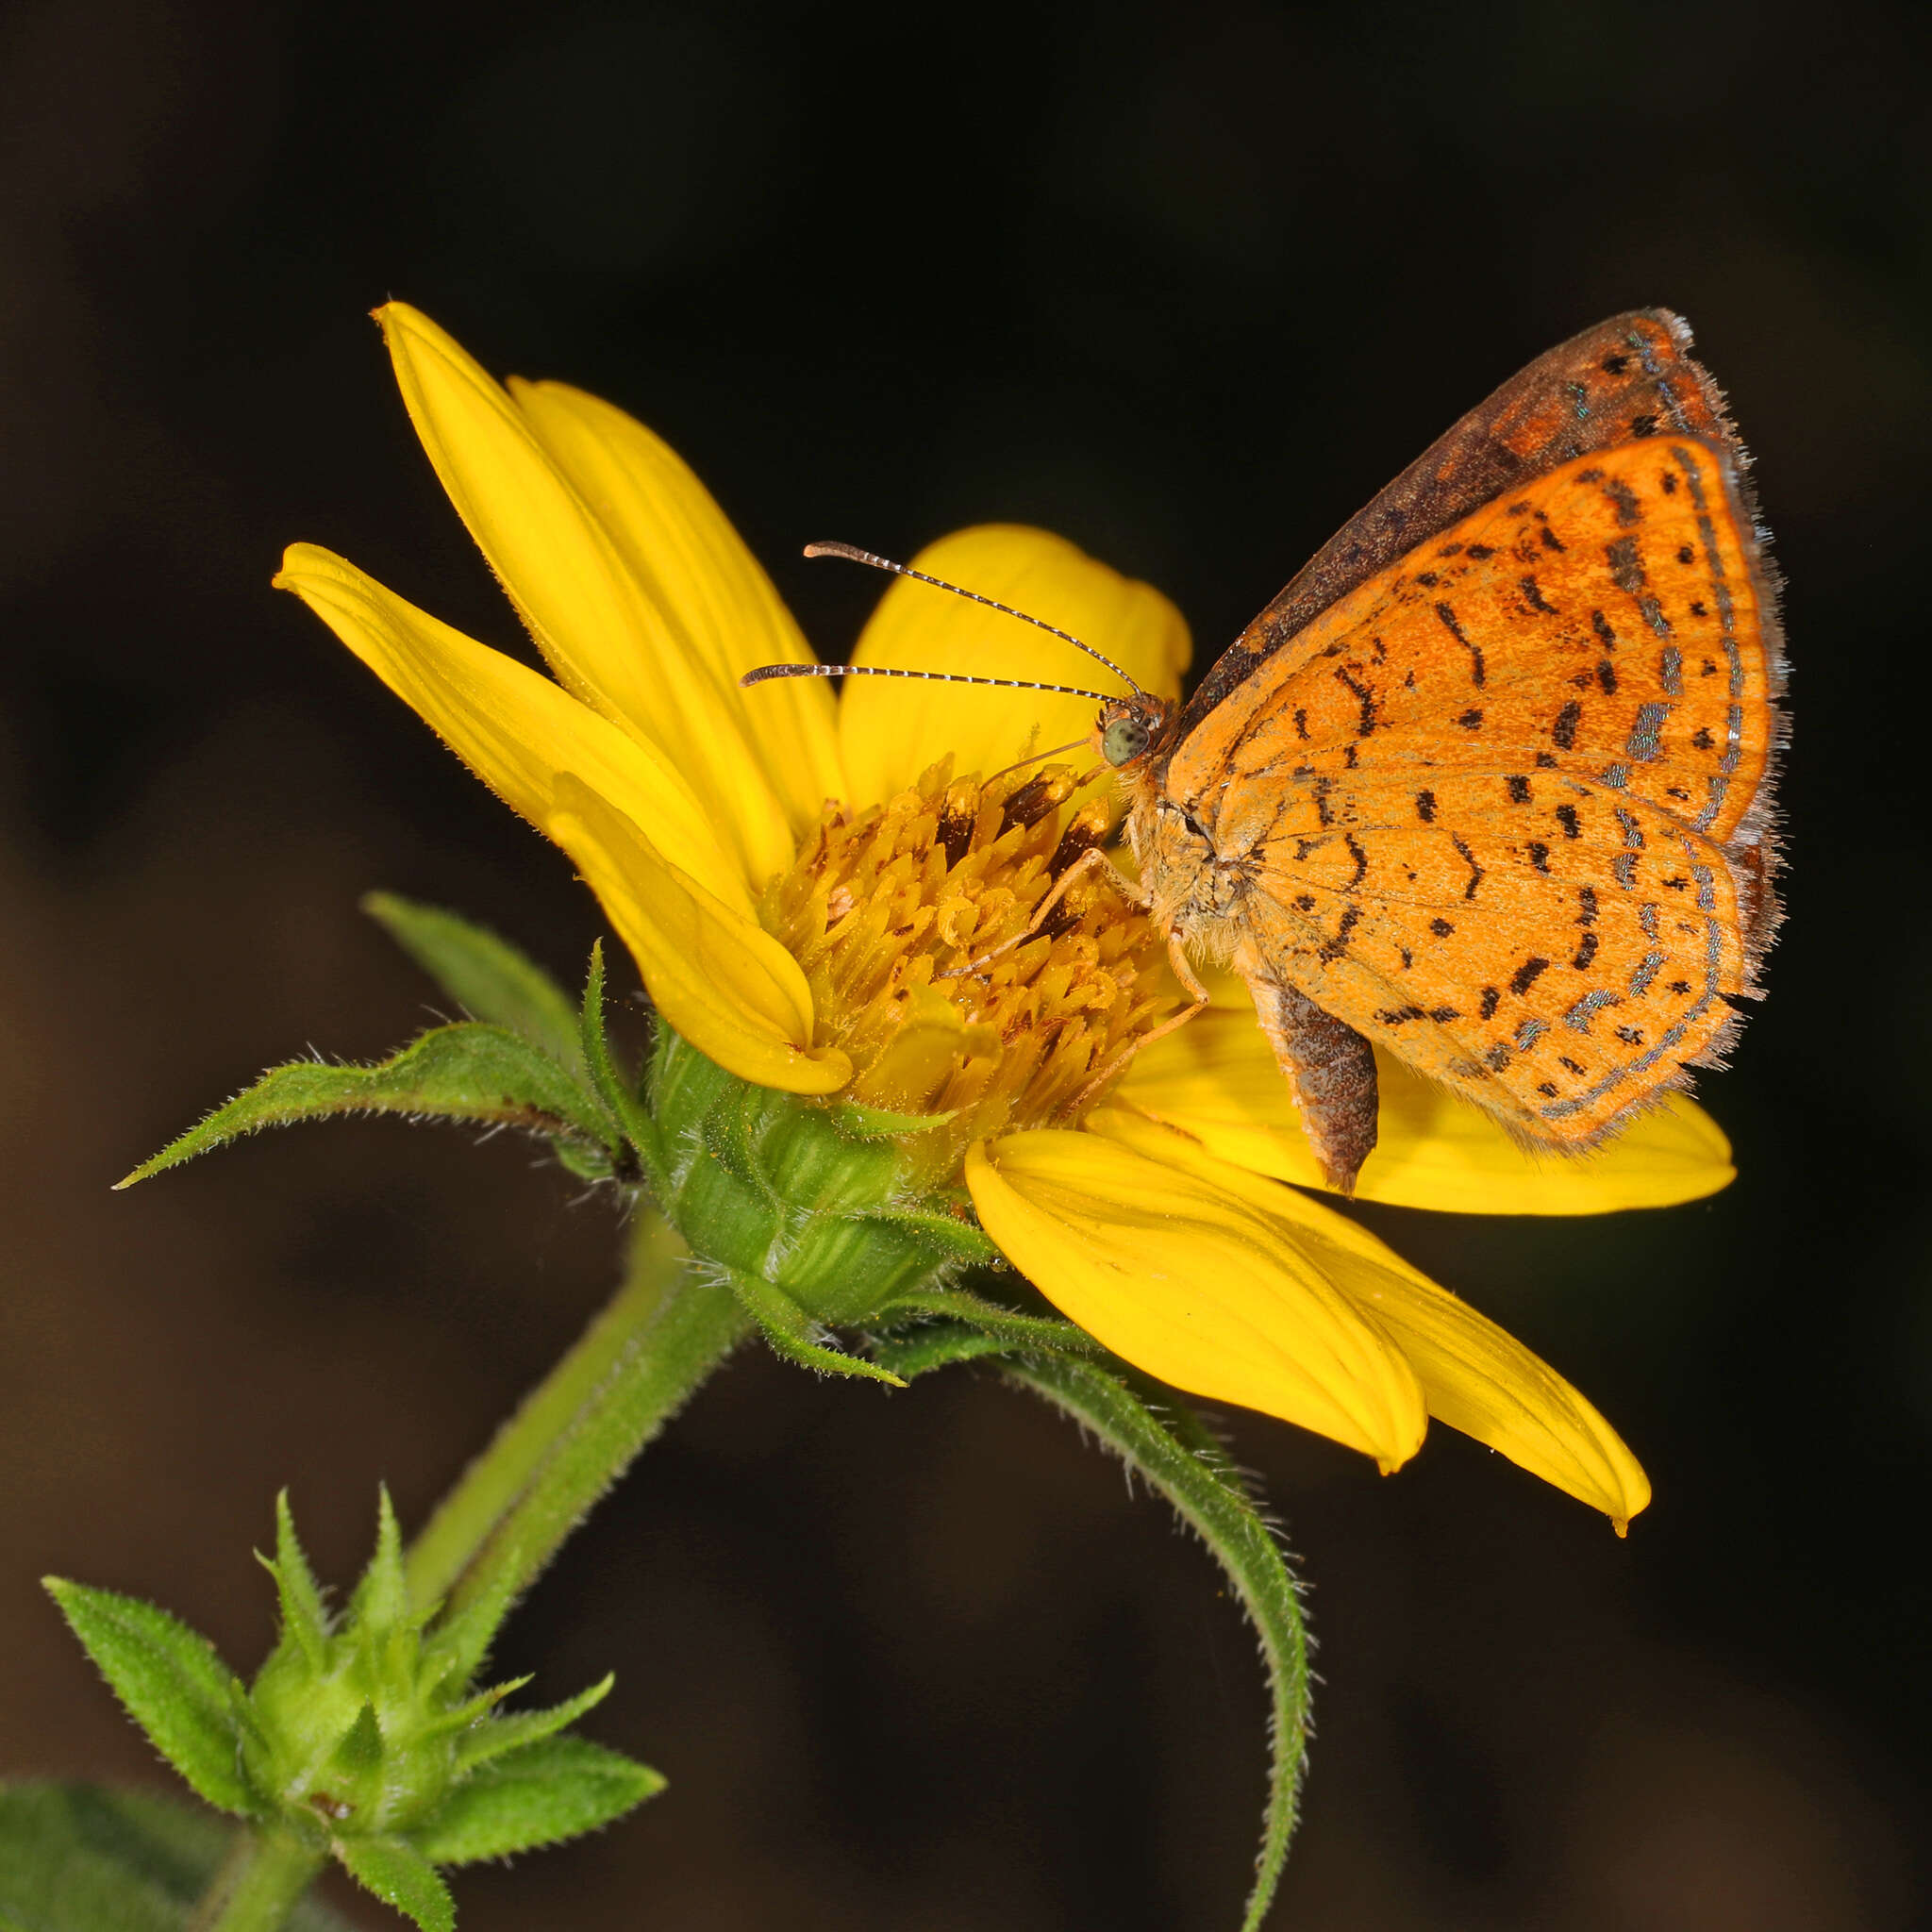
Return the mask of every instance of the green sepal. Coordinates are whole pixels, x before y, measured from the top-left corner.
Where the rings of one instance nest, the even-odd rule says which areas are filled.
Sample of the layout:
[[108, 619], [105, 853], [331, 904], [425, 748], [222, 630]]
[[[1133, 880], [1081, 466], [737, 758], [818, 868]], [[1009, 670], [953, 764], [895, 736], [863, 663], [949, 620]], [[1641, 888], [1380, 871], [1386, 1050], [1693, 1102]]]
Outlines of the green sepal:
[[876, 1362], [908, 1382], [921, 1375], [957, 1363], [1006, 1354], [1008, 1345], [978, 1328], [956, 1322], [941, 1321], [874, 1340], [870, 1352]]
[[998, 1247], [975, 1224], [936, 1209], [889, 1204], [856, 1211], [852, 1218], [887, 1224], [907, 1231], [943, 1258], [972, 1264], [997, 1263], [1002, 1257]]
[[[193, 1912], [216, 1877], [237, 1834], [225, 1820], [189, 1801], [86, 1784], [32, 1781], [0, 1788], [0, 1928], [14, 1932], [187, 1932]], [[303, 1899], [285, 1922], [284, 1932], [355, 1932], [344, 1920], [312, 1899]]]
[[595, 1183], [616, 1178], [617, 1164], [606, 1149], [581, 1141], [557, 1137], [552, 1140], [552, 1148], [559, 1166], [578, 1179]]
[[579, 1738], [561, 1736], [541, 1740], [480, 1767], [453, 1790], [439, 1810], [412, 1830], [412, 1838], [425, 1856], [439, 1864], [458, 1864], [498, 1857], [566, 1840], [605, 1825], [665, 1788], [665, 1778], [648, 1766]]
[[[420, 1735], [425, 1739], [454, 1732], [462, 1732], [489, 1718], [495, 1707], [533, 1680], [534, 1674], [528, 1674], [485, 1690], [447, 1711], [443, 1716], [424, 1724]], [[497, 1728], [491, 1724], [483, 1728]]]
[[425, 1655], [442, 1668], [441, 1683], [456, 1686], [465, 1684], [479, 1669], [498, 1630], [515, 1600], [515, 1591], [506, 1582], [496, 1581], [433, 1625], [425, 1641]]
[[578, 1039], [593, 1089], [625, 1141], [642, 1165], [656, 1193], [660, 1199], [665, 1191], [666, 1166], [661, 1138], [655, 1121], [619, 1071], [611, 1055], [604, 1020], [606, 973], [601, 938], [593, 942], [578, 1024]]
[[285, 1488], [276, 1498], [276, 1553], [273, 1559], [258, 1555], [258, 1558], [276, 1582], [283, 1637], [295, 1639], [311, 1668], [321, 1668], [330, 1625], [325, 1601], [296, 1534], [288, 1492]]
[[239, 1767], [238, 1732], [231, 1706], [231, 1675], [209, 1642], [172, 1615], [142, 1600], [53, 1577], [42, 1578], [79, 1641], [131, 1717], [165, 1758], [201, 1797], [220, 1809], [244, 1816], [259, 1815], [260, 1806]]
[[841, 1131], [853, 1138], [863, 1140], [895, 1140], [938, 1129], [957, 1118], [958, 1108], [930, 1115], [910, 1114], [865, 1106], [856, 1102], [843, 1102], [833, 1107], [832, 1118]]
[[555, 980], [508, 941], [447, 910], [414, 902], [390, 892], [375, 891], [362, 898], [361, 908], [384, 926], [393, 940], [475, 1020], [505, 1027], [527, 1040], [581, 1080], [585, 1074], [575, 1005]]
[[699, 1123], [698, 1135], [703, 1147], [724, 1170], [758, 1196], [765, 1207], [782, 1211], [785, 1206], [761, 1160], [752, 1113], [756, 1103], [750, 1090], [728, 1091]]
[[612, 1132], [590, 1095], [552, 1058], [519, 1035], [498, 1026], [465, 1022], [429, 1031], [387, 1061], [373, 1066], [332, 1066], [305, 1060], [277, 1068], [143, 1163], [116, 1186], [125, 1188], [261, 1128], [350, 1113], [383, 1113], [510, 1125], [546, 1133], [575, 1133], [607, 1144]]
[[378, 1486], [378, 1528], [375, 1549], [351, 1600], [351, 1618], [364, 1626], [388, 1628], [406, 1625], [409, 1621], [409, 1603], [399, 1524], [386, 1484]]
[[[459, 1771], [465, 1771], [555, 1735], [606, 1699], [614, 1684], [614, 1674], [608, 1674], [602, 1680], [563, 1703], [539, 1710], [523, 1712], [474, 1725], [457, 1740], [457, 1763]], [[505, 1686], [500, 1696], [514, 1687]]]
[[1223, 1568], [1257, 1635], [1271, 1690], [1271, 1764], [1262, 1844], [1242, 1922], [1243, 1932], [1257, 1932], [1274, 1895], [1294, 1827], [1307, 1734], [1308, 1666], [1299, 1589], [1279, 1541], [1225, 1454], [1203, 1423], [1161, 1386], [1120, 1364], [1106, 1367], [1055, 1354], [1006, 1360], [1001, 1373], [1071, 1416], [1158, 1491], [1201, 1538]]
[[895, 1387], [907, 1386], [900, 1376], [874, 1362], [828, 1346], [815, 1338], [825, 1333], [789, 1295], [770, 1282], [735, 1271], [727, 1271], [730, 1284], [742, 1308], [757, 1322], [773, 1350], [798, 1365], [814, 1371], [882, 1381]]
[[365, 1702], [347, 1731], [337, 1743], [327, 1762], [331, 1777], [347, 1778], [369, 1778], [381, 1768], [385, 1755], [385, 1743], [379, 1721], [373, 1704]]
[[414, 1922], [425, 1932], [454, 1932], [455, 1907], [451, 1894], [427, 1856], [414, 1844], [397, 1836], [342, 1838], [334, 1841], [333, 1851], [344, 1869], [367, 1890]]
[[926, 1289], [898, 1296], [880, 1310], [877, 1320], [882, 1326], [895, 1327], [900, 1322], [923, 1316], [945, 1318], [971, 1325], [1003, 1347], [1023, 1350], [1050, 1350], [1090, 1357], [1101, 1353], [1099, 1346], [1082, 1328], [1065, 1320], [1024, 1315], [964, 1290]]

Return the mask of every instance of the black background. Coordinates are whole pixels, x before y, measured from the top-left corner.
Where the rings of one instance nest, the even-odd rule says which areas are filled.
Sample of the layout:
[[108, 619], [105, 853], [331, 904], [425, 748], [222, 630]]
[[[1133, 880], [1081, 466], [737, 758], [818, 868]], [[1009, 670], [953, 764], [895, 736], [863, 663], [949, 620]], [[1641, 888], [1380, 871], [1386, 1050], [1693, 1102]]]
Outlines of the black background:
[[[269, 1587], [249, 1557], [287, 1481], [324, 1574], [346, 1582], [365, 1553], [379, 1477], [414, 1523], [599, 1300], [613, 1263], [611, 1216], [520, 1143], [358, 1124], [261, 1141], [125, 1197], [106, 1184], [261, 1066], [307, 1049], [373, 1057], [422, 1022], [427, 991], [355, 908], [375, 884], [464, 908], [575, 977], [598, 922], [587, 893], [269, 578], [285, 541], [325, 541], [475, 635], [515, 648], [515, 626], [413, 443], [365, 310], [391, 292], [425, 307], [493, 369], [568, 377], [633, 409], [697, 465], [826, 653], [846, 649], [876, 585], [796, 552], [826, 534], [901, 553], [970, 520], [1037, 520], [1174, 596], [1208, 658], [1336, 525], [1458, 413], [1545, 345], [1624, 306], [1677, 307], [1735, 403], [1788, 579], [1797, 732], [1788, 774], [1790, 919], [1736, 1067], [1704, 1093], [1737, 1142], [1742, 1178], [1710, 1205], [1605, 1221], [1488, 1223], [1384, 1211], [1376, 1226], [1567, 1370], [1625, 1431], [1658, 1488], [1630, 1538], [1444, 1430], [1401, 1477], [1255, 1416], [1234, 1424], [1310, 1574], [1324, 1680], [1306, 1824], [1276, 1922], [1300, 1927], [1854, 1928], [1927, 1924], [1925, 1733], [1932, 1707], [1921, 1550], [1932, 1446], [1932, 1309], [1925, 1276], [1925, 448], [1932, 419], [1932, 143], [1924, 20], [1915, 7], [1032, 5], [1024, 8], [221, 6], [218, 0], [25, 0], [0, 25], [0, 1055], [9, 1146], [0, 1185], [0, 1768], [161, 1779], [36, 1590], [45, 1570], [153, 1595], [251, 1667], [270, 1638]], [[591, 1844], [458, 1879], [464, 1926], [1231, 1927], [1261, 1799], [1261, 1696], [1248, 1640], [1205, 1557], [1043, 1411], [964, 1372], [897, 1396], [813, 1381], [747, 1354], [641, 1463], [516, 1619], [501, 1656], [554, 1697], [615, 1666], [620, 1685], [590, 1729], [667, 1769], [671, 1793]]]

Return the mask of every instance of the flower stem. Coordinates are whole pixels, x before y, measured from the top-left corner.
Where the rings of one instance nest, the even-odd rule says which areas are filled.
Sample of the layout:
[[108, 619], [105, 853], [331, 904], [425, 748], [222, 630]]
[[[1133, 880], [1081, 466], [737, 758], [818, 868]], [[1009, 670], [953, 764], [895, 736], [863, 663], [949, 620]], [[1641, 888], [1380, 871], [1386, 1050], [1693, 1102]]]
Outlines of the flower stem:
[[246, 1826], [238, 1831], [224, 1863], [188, 1924], [187, 1932], [272, 1932], [281, 1926], [325, 1862], [323, 1852], [269, 1827]]
[[410, 1598], [421, 1607], [446, 1597], [452, 1610], [485, 1592], [521, 1593], [588, 1511], [750, 1326], [728, 1286], [689, 1267], [684, 1242], [655, 1211], [641, 1208], [625, 1284], [575, 1346], [528, 1396], [443, 1501], [408, 1555]]

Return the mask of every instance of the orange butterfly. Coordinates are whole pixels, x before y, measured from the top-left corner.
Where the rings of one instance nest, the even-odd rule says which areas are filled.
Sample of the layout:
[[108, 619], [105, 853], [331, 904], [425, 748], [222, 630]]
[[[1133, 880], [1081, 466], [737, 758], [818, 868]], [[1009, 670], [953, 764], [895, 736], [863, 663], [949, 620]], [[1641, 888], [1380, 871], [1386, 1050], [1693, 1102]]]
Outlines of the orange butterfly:
[[[1778, 916], [1770, 779], [1785, 728], [1775, 583], [1742, 475], [1746, 459], [1681, 320], [1662, 309], [1620, 315], [1545, 354], [1461, 420], [1341, 530], [1224, 654], [1183, 707], [1142, 692], [1104, 700], [1093, 744], [1124, 780], [1139, 884], [1113, 875], [1155, 918], [1181, 983], [1205, 1003], [1187, 948], [1227, 962], [1246, 982], [1326, 1176], [1345, 1191], [1376, 1142], [1374, 1043], [1491, 1113], [1526, 1142], [1586, 1151], [1699, 1065], [1720, 1064]], [[1033, 915], [1036, 926], [1075, 880], [1111, 864], [1096, 850], [1069, 871]]]

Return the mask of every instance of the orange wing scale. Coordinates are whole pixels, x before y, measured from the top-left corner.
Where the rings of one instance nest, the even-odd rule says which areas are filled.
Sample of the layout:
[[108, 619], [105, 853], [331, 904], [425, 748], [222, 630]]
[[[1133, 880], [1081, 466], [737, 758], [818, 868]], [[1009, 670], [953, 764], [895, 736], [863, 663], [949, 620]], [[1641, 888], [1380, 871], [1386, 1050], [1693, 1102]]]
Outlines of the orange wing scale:
[[1658, 435], [1567, 461], [1448, 528], [1327, 608], [1220, 702], [1181, 744], [1165, 773], [1165, 795], [1194, 815], [1246, 886], [1225, 926], [1237, 967], [1268, 965], [1332, 1014], [1533, 1140], [1581, 1149], [1722, 1048], [1767, 932], [1766, 826], [1757, 797], [1775, 747], [1774, 677], [1757, 541], [1722, 452], [1699, 439]]

